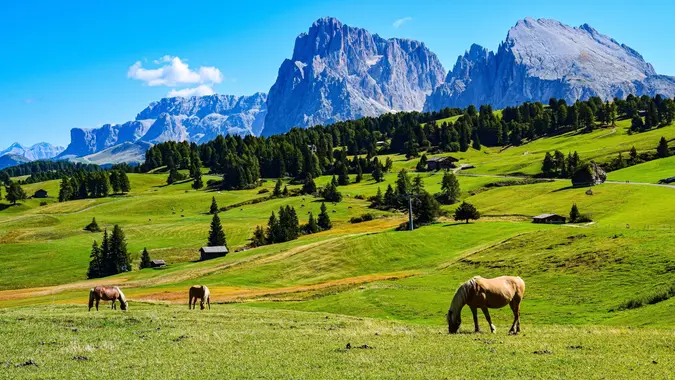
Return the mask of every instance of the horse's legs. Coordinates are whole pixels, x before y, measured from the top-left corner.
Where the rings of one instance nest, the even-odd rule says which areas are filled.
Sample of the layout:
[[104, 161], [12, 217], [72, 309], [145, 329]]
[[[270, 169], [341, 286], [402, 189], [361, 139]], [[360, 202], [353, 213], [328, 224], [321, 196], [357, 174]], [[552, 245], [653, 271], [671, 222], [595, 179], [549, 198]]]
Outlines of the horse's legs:
[[116, 300], [117, 299], [113, 298], [112, 301], [111, 309], [114, 310], [116, 310]]
[[483, 307], [481, 308], [490, 327], [492, 333], [495, 333], [496, 331], [496, 327], [492, 324], [490, 315], [487, 307]]
[[208, 308], [210, 311], [210, 297], [211, 296], [207, 297], [207, 300]]
[[470, 307], [473, 317], [475, 327], [475, 331], [476, 333], [480, 332], [480, 330], [478, 320], [477, 308], [475, 307]]
[[510, 331], [509, 330], [509, 334], [517, 335], [520, 331], [520, 320], [519, 322], [520, 314], [520, 300], [519, 298], [515, 298], [510, 302], [510, 306], [514, 315], [514, 319], [513, 324]]
[[100, 300], [98, 297], [96, 300], [96, 309], [98, 312], [99, 308], [99, 304]]

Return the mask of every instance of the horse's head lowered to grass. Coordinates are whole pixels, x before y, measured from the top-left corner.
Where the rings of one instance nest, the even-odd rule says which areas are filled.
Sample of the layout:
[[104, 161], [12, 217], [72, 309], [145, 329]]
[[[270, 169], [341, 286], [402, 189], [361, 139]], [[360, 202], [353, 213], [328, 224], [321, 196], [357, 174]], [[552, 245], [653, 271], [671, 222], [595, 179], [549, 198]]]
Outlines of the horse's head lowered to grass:
[[470, 295], [475, 292], [476, 282], [473, 278], [460, 286], [454, 296], [447, 315], [448, 329], [449, 333], [453, 334], [457, 333], [461, 324], [461, 311]]

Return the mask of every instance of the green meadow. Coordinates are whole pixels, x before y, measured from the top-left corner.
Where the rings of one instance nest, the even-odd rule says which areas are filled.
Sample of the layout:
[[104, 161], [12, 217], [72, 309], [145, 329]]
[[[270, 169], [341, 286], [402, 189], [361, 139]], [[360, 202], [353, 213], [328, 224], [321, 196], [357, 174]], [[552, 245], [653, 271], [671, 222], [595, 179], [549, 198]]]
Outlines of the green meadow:
[[[606, 162], [634, 147], [639, 151], [654, 151], [660, 137], [675, 139], [675, 125], [643, 133], [628, 134], [628, 121], [620, 121], [616, 128], [603, 128], [587, 134], [570, 133], [504, 149], [484, 148], [451, 155], [476, 168], [458, 172], [462, 199], [475, 205], [483, 217], [467, 225], [442, 216], [437, 223], [411, 231], [394, 231], [408, 214], [370, 209], [367, 198], [395, 182], [398, 170], [404, 168], [421, 176], [429, 193], [440, 192], [443, 172], [414, 172], [418, 160], [390, 154], [395, 169], [379, 184], [366, 174], [362, 182], [339, 187], [344, 201], [327, 205], [333, 229], [284, 243], [246, 249], [254, 230], [282, 206], [293, 205], [304, 224], [310, 211], [317, 216], [322, 199], [306, 196], [269, 199], [253, 204], [244, 203], [269, 196], [277, 179], [267, 179], [261, 188], [237, 191], [193, 190], [189, 181], [166, 186], [166, 173], [130, 174], [132, 191], [122, 196], [58, 203], [59, 180], [23, 186], [29, 195], [42, 188], [53, 197], [46, 200], [30, 199], [15, 206], [0, 202], [0, 333], [6, 341], [0, 348], [0, 376], [8, 378], [94, 378], [105, 374], [111, 378], [240, 377], [277, 378], [313, 377], [322, 378], [382, 377], [431, 378], [498, 377], [667, 378], [674, 372], [675, 349], [675, 187], [653, 186], [660, 179], [675, 176], [675, 161], [671, 156], [609, 173], [607, 183], [591, 188], [573, 188], [567, 179], [522, 185], [515, 176], [538, 175], [546, 151], [578, 152], [582, 159]], [[473, 276], [521, 275], [527, 285], [521, 315], [523, 334], [513, 337], [506, 334], [513, 318], [509, 308], [490, 311], [498, 332], [473, 334], [470, 310], [463, 310], [460, 334], [448, 336], [444, 318], [456, 288]], [[97, 280], [86, 280], [91, 244], [103, 235], [82, 230], [94, 217], [102, 228], [123, 227], [135, 265], [133, 271]], [[200, 262], [198, 249], [206, 243], [211, 216], [207, 213], [213, 196], [220, 207], [240, 205], [220, 213], [230, 252], [226, 257]], [[87, 312], [88, 289], [99, 283], [119, 285], [130, 300], [129, 312], [111, 311], [106, 303], [99, 312]], [[590, 224], [534, 225], [530, 217], [544, 213], [568, 214], [573, 203], [594, 220]], [[187, 289], [194, 284], [206, 284], [212, 292], [212, 310], [187, 311]], [[136, 269], [142, 249], [170, 264], [165, 269]], [[374, 221], [350, 224], [350, 218], [372, 212]], [[329, 183], [330, 175], [316, 179], [318, 187]], [[458, 205], [441, 206], [450, 216]], [[478, 316], [483, 331], [489, 331], [482, 315]], [[490, 186], [501, 181], [511, 186]], [[300, 188], [284, 180], [290, 189]]]

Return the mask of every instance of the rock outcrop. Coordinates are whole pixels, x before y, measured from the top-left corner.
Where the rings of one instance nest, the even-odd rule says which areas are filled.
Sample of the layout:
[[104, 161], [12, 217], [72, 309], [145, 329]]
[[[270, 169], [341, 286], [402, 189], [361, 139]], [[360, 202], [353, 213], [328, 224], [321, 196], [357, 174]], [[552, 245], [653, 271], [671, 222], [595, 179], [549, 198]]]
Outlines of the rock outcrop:
[[367, 116], [376, 116], [387, 112], [421, 110], [428, 94], [443, 81], [445, 72], [438, 58], [422, 42], [397, 38], [385, 39], [364, 29], [348, 26], [333, 18], [323, 18], [316, 21], [307, 32], [299, 35], [296, 40], [292, 58], [284, 61], [279, 70], [277, 79], [268, 96], [268, 108], [263, 135], [283, 133], [294, 127], [305, 127]]
[[552, 97], [564, 99], [569, 103], [597, 96], [607, 100], [632, 94], [639, 95], [650, 95], [661, 94], [671, 97], [675, 95], [675, 78], [657, 74], [654, 69], [638, 52], [598, 32], [587, 24], [577, 27], [571, 27], [554, 20], [526, 18], [520, 21], [509, 31], [506, 39], [494, 53], [474, 44], [464, 55], [459, 57], [453, 69], [448, 74], [444, 83], [436, 89], [427, 99], [424, 109], [428, 111], [438, 110], [445, 107], [465, 107], [469, 105], [491, 104], [495, 109], [516, 105], [528, 101], [539, 101], [546, 102]]

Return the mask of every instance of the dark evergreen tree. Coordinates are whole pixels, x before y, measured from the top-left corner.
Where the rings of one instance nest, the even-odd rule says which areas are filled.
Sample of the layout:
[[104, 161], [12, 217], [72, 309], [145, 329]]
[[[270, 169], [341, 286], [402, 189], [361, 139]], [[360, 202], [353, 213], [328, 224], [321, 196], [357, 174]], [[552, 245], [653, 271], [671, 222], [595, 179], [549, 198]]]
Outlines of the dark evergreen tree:
[[281, 241], [283, 236], [283, 232], [281, 231], [279, 222], [276, 217], [274, 212], [273, 212], [268, 220], [268, 224], [266, 234], [266, 240], [267, 244], [272, 244]]
[[573, 223], [577, 221], [581, 215], [575, 202], [572, 207], [569, 215], [569, 219], [571, 223]]
[[208, 239], [207, 246], [211, 247], [218, 246], [227, 246], [226, 241], [226, 236], [222, 228], [222, 225], [217, 212], [213, 216], [210, 227], [210, 230]]
[[385, 190], [384, 199], [384, 203], [385, 207], [390, 208], [398, 208], [399, 206], [398, 196], [394, 190], [391, 185], [388, 185], [386, 192]]
[[332, 224], [330, 218], [328, 214], [326, 205], [322, 202], [320, 209], [320, 213], [318, 217], [317, 223], [321, 229], [322, 230], [328, 230], [332, 228]]
[[428, 160], [426, 154], [423, 154], [420, 159], [417, 165], [416, 166], [416, 171], [421, 172], [422, 172], [426, 171], [427, 167], [427, 162]]
[[637, 114], [632, 117], [631, 124], [631, 131], [634, 132], [640, 132], [644, 130], [644, 124], [642, 119], [643, 118], [638, 115]]
[[73, 199], [74, 195], [74, 192], [71, 186], [71, 182], [69, 177], [64, 177], [61, 182], [59, 192], [59, 202], [64, 202]]
[[629, 160], [631, 165], [633, 165], [637, 164], [639, 160], [637, 151], [635, 147], [636, 146], [633, 146], [630, 151], [629, 154], [630, 159]]
[[553, 177], [555, 176], [555, 172], [556, 164], [554, 159], [552, 155], [548, 152], [546, 152], [545, 157], [543, 161], [542, 167], [542, 171], [545, 177]]
[[659, 144], [657, 148], [657, 153], [660, 158], [664, 158], [670, 156], [670, 153], [667, 140], [663, 137], [660, 138]]
[[343, 186], [349, 185], [350, 181], [349, 175], [348, 174], [348, 170], [347, 166], [343, 163], [339, 163], [337, 168], [338, 174], [338, 185]]
[[257, 247], [262, 246], [266, 244], [265, 229], [261, 226], [257, 226], [254, 232], [251, 245], [254, 247]]
[[334, 182], [333, 181], [327, 185], [326, 186], [323, 190], [322, 195], [325, 201], [332, 202], [340, 202], [342, 199], [342, 195], [338, 190]]
[[278, 179], [275, 185], [273, 192], [273, 196], [276, 197], [281, 197], [282, 195], [282, 183], [281, 179]]
[[286, 185], [285, 185], [282, 192], [282, 196], [285, 197], [289, 196], [289, 191]]
[[84, 230], [91, 232], [99, 232], [101, 231], [99, 225], [98, 225], [96, 220], [95, 217], [94, 217], [91, 222], [86, 227], [85, 225]]
[[302, 191], [303, 194], [309, 194], [307, 195], [315, 194], [317, 190], [317, 188], [313, 178], [312, 174], [307, 174], [307, 175], [303, 184]]
[[141, 260], [141, 261], [139, 265], [139, 269], [151, 268], [151, 259], [149, 253], [145, 247], [142, 253]]
[[371, 198], [371, 203], [370, 207], [375, 208], [376, 208], [380, 207], [384, 205], [384, 198], [380, 188], [378, 186], [378, 188], [377, 192], [375, 196]]
[[468, 224], [470, 219], [476, 220], [480, 218], [480, 214], [478, 210], [471, 203], [464, 202], [455, 210], [454, 219], [457, 221], [464, 221]]
[[360, 163], [357, 163], [356, 166], [356, 172], [355, 183], [359, 183], [362, 181], [363, 175], [362, 169]]
[[88, 269], [87, 274], [87, 278], [91, 279], [98, 278], [103, 276], [102, 259], [101, 251], [96, 241], [94, 241], [92, 247], [90, 255], [90, 260]]
[[204, 187], [201, 170], [197, 170], [199, 171], [196, 171], [193, 177], [194, 179], [192, 186], [193, 189], [198, 190]]
[[376, 163], [372, 172], [373, 179], [378, 183], [383, 181], [384, 179], [384, 177], [382, 169], [379, 163]]
[[412, 210], [413, 210], [414, 225], [420, 226], [431, 223], [436, 220], [436, 219], [440, 213], [440, 206], [436, 199], [432, 195], [425, 191], [421, 191], [414, 199]]
[[213, 195], [212, 200], [210, 207], [209, 214], [215, 214], [219, 212], [219, 208], [216, 201], [215, 196], [214, 197]]
[[6, 200], [10, 202], [16, 206], [17, 202], [26, 200], [27, 196], [24, 190], [19, 184], [15, 182], [11, 182], [6, 189], [6, 197], [5, 195]]
[[114, 267], [114, 274], [129, 271], [131, 270], [131, 258], [128, 252], [125, 234], [119, 225], [115, 225], [109, 241], [110, 250], [109, 257], [112, 262], [112, 267]]
[[443, 177], [442, 181], [441, 192], [441, 200], [446, 204], [451, 204], [455, 203], [459, 200], [461, 192], [459, 182], [454, 174], [450, 171], [446, 170]]
[[310, 211], [308, 221], [303, 231], [307, 234], [313, 234], [318, 232], [321, 230], [315, 218], [314, 218], [312, 213]]

